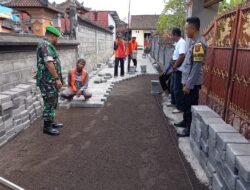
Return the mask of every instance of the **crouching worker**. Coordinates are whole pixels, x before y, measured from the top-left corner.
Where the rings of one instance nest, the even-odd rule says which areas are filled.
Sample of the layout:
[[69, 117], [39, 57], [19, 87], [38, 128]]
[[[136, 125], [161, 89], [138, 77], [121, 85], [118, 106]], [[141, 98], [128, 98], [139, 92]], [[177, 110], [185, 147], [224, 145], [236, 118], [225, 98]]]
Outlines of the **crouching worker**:
[[70, 70], [68, 76], [68, 88], [64, 90], [61, 94], [61, 97], [66, 99], [68, 100], [72, 100], [74, 96], [80, 97], [82, 94], [85, 98], [85, 100], [90, 98], [92, 97], [92, 93], [91, 93], [87, 90], [88, 86], [89, 79], [87, 71], [84, 68], [86, 64], [86, 61], [83, 59], [79, 59], [77, 62], [76, 66], [77, 67]]

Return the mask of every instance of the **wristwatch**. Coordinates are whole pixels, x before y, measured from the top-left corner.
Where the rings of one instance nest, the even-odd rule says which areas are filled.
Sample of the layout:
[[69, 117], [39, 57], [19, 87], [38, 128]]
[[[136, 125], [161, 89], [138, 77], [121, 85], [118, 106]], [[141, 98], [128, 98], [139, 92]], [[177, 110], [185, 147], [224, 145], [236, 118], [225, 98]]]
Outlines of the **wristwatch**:
[[55, 81], [60, 80], [58, 76], [57, 78], [56, 76]]

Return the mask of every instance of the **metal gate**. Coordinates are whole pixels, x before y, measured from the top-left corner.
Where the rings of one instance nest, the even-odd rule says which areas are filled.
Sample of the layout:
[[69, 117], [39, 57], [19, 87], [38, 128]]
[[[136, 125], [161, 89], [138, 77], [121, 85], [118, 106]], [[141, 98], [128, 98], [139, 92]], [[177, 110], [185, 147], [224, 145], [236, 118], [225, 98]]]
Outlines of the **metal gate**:
[[208, 43], [208, 49], [206, 61], [206, 65], [204, 67], [204, 85], [201, 91], [200, 97], [200, 103], [208, 105], [223, 117], [225, 121], [233, 126], [237, 129], [248, 139], [250, 139], [250, 5], [246, 4], [242, 6], [218, 16], [211, 26], [207, 29], [204, 35]]

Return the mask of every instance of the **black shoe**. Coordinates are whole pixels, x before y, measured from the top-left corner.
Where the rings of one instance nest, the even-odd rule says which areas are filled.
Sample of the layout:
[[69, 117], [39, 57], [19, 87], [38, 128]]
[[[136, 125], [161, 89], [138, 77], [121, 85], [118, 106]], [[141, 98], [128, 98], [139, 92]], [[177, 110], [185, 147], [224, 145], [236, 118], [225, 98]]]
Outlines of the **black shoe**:
[[185, 122], [184, 121], [183, 119], [182, 121], [178, 123], [174, 123], [174, 126], [177, 127], [186, 128], [187, 126]]
[[52, 127], [46, 127], [43, 129], [43, 133], [53, 136], [57, 136], [60, 135], [60, 132]]
[[63, 127], [63, 124], [62, 123], [58, 123], [54, 122], [53, 121], [52, 126], [54, 129], [61, 128]]
[[53, 136], [57, 136], [60, 135], [60, 132], [52, 127], [52, 121], [44, 121], [44, 124], [43, 133]]

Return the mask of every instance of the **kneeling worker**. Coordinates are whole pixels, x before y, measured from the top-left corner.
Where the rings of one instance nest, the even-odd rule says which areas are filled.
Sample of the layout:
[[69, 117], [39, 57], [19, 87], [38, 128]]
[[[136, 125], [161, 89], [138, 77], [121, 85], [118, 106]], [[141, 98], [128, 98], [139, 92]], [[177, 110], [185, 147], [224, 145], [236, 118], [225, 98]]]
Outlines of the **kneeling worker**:
[[74, 96], [80, 97], [82, 95], [86, 98], [84, 99], [88, 99], [92, 97], [92, 93], [91, 93], [87, 90], [88, 86], [89, 79], [87, 71], [84, 68], [86, 64], [86, 61], [83, 59], [79, 59], [77, 62], [76, 68], [71, 69], [68, 75], [68, 88], [64, 90], [61, 94], [61, 97], [70, 100], [72, 100]]

